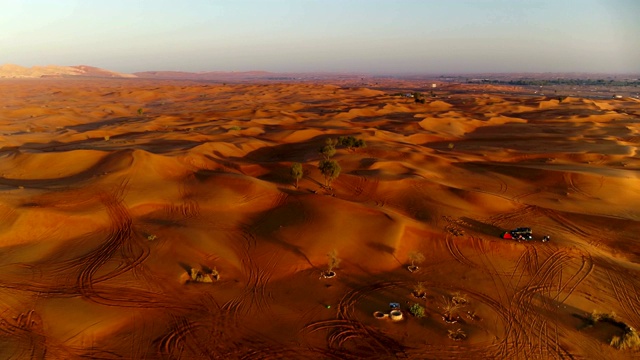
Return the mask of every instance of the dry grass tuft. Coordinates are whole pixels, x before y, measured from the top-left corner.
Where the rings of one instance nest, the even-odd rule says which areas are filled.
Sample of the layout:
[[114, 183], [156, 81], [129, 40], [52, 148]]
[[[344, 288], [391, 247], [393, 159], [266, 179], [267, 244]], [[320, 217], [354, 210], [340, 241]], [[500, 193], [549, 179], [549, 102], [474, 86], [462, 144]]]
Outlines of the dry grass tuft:
[[613, 336], [612, 340], [610, 341], [610, 345], [615, 348], [619, 350], [632, 349], [638, 348], [640, 345], [640, 337], [636, 331], [636, 330], [632, 328], [627, 328], [622, 336], [623, 337], [617, 336]]
[[466, 333], [460, 328], [459, 329], [453, 330], [448, 330], [448, 337], [453, 340], [458, 341], [466, 339], [467, 337]]

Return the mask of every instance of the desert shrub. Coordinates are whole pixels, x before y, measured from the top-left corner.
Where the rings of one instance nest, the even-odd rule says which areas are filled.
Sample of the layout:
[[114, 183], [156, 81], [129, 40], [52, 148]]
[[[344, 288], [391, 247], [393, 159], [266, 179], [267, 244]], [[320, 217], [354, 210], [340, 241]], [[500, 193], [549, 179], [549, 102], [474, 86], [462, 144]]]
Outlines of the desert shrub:
[[468, 302], [467, 298], [465, 294], [461, 294], [460, 292], [457, 292], [453, 294], [451, 300], [454, 304], [461, 306], [466, 305]]
[[467, 336], [465, 332], [460, 328], [459, 329], [453, 330], [448, 330], [448, 337], [453, 340], [455, 340], [457, 341], [466, 339]]
[[138, 115], [141, 115], [139, 116], [143, 115], [144, 111], [144, 109], [142, 108], [138, 108], [137, 111]]
[[199, 270], [192, 268], [190, 271], [190, 275], [191, 281], [195, 282], [206, 283], [210, 283], [212, 282], [212, 278], [208, 276], [206, 276], [206, 274], [200, 270]]
[[298, 163], [293, 163], [290, 170], [290, 174], [295, 181], [295, 185], [297, 189], [299, 180], [303, 177], [304, 173], [303, 171], [302, 164]]
[[220, 276], [219, 272], [216, 267], [210, 270], [210, 275], [213, 280], [219, 280]]
[[462, 306], [462, 305], [454, 302], [452, 298], [446, 297], [443, 296], [442, 306], [444, 319], [448, 322], [456, 322], [458, 317], [457, 312]]
[[587, 319], [590, 325], [594, 325], [599, 322], [604, 321], [616, 322], [616, 316], [615, 312], [607, 313], [603, 313], [593, 309], [593, 313], [588, 314]]
[[622, 336], [613, 336], [612, 340], [610, 341], [610, 345], [615, 348], [621, 350], [638, 348], [640, 345], [640, 337], [634, 328], [627, 327], [624, 332]]
[[425, 317], [426, 314], [425, 309], [424, 307], [416, 303], [415, 303], [409, 307], [409, 312], [415, 317], [420, 318]]
[[327, 272], [331, 272], [340, 264], [341, 260], [337, 255], [337, 251], [335, 249], [333, 250], [326, 255], [329, 259], [328, 264], [328, 268]]
[[408, 253], [408, 257], [411, 263], [411, 266], [416, 266], [416, 264], [419, 264], [425, 261], [425, 256], [420, 252], [416, 251], [412, 251]]
[[228, 129], [233, 131], [237, 131], [241, 130], [241, 127], [237, 126], [232, 126]]
[[419, 282], [414, 286], [413, 290], [413, 294], [417, 297], [420, 297], [425, 295], [427, 288], [426, 283], [424, 282]]
[[157, 236], [153, 234], [149, 234], [148, 236], [147, 234], [147, 239], [148, 241], [152, 241], [156, 239], [157, 237]]

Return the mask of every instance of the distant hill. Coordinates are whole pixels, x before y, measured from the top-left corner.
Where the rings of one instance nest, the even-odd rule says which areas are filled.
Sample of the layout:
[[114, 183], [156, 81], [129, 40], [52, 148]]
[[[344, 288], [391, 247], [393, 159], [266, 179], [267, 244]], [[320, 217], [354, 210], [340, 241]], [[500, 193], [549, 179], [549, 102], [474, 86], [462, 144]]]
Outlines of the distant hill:
[[0, 78], [48, 78], [52, 77], [56, 78], [73, 77], [89, 77], [112, 78], [135, 78], [135, 75], [116, 72], [95, 67], [83, 65], [73, 66], [60, 66], [56, 65], [25, 67], [13, 64], [0, 65]]
[[165, 71], [146, 71], [133, 73], [139, 78], [154, 79], [169, 79], [192, 80], [208, 80], [229, 81], [233, 81], [257, 79], [266, 79], [283, 75], [265, 71], [224, 72], [223, 71], [201, 72], [166, 71]]

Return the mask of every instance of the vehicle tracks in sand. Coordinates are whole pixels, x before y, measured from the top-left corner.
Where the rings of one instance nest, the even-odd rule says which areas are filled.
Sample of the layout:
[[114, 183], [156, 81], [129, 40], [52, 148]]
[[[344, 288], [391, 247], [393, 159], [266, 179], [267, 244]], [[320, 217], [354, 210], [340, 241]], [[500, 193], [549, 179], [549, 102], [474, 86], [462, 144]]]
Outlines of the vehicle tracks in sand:
[[361, 297], [373, 291], [391, 288], [401, 286], [404, 282], [381, 282], [352, 290], [343, 296], [337, 307], [337, 319], [320, 321], [308, 324], [301, 331], [312, 333], [325, 330], [328, 331], [327, 344], [332, 351], [339, 351], [351, 352], [347, 346], [347, 342], [354, 342], [359, 350], [371, 356], [382, 356], [398, 358], [407, 358], [405, 351], [405, 347], [397, 341], [389, 337], [378, 330], [362, 323], [354, 318], [354, 309], [356, 304]]
[[531, 217], [535, 211], [535, 207], [530, 205], [523, 205], [515, 210], [510, 212], [497, 214], [486, 219], [487, 223], [494, 226], [503, 228], [503, 224], [508, 224], [510, 229], [514, 224], [526, 223]]
[[268, 313], [273, 300], [273, 296], [269, 289], [269, 284], [274, 271], [278, 265], [278, 258], [276, 252], [268, 253], [269, 258], [263, 266], [258, 265], [254, 250], [256, 246], [256, 239], [252, 232], [250, 227], [244, 225], [240, 227], [240, 232], [235, 232], [241, 237], [242, 241], [236, 243], [235, 249], [240, 255], [242, 266], [247, 279], [241, 292], [223, 304], [215, 321], [214, 331], [222, 331], [238, 328], [243, 317], [249, 316], [251, 312]]
[[360, 175], [354, 175], [355, 179], [355, 184], [350, 181], [344, 181], [340, 184], [349, 191], [352, 192], [345, 197], [351, 201], [358, 202], [365, 202], [371, 200], [373, 200], [379, 207], [378, 203], [385, 203], [383, 202], [375, 200], [375, 195], [379, 185], [379, 180], [375, 178], [370, 178]]
[[[486, 246], [485, 240], [480, 237], [470, 235], [457, 237], [450, 234], [445, 234], [445, 244], [449, 253], [454, 260], [470, 268], [473, 268], [485, 273], [501, 277], [504, 276], [509, 276], [513, 273], [505, 271], [498, 271], [492, 262], [489, 256], [489, 251]], [[474, 250], [474, 259], [477, 259], [478, 261], [473, 260], [462, 251], [460, 245], [462, 242], [469, 248]]]
[[[301, 331], [311, 333], [322, 331], [327, 331], [327, 344], [330, 350], [344, 353], [354, 355], [353, 349], [359, 349], [364, 351], [360, 356], [391, 358], [451, 358], [466, 358], [470, 359], [489, 358], [500, 352], [500, 348], [509, 345], [508, 339], [492, 340], [488, 343], [477, 343], [467, 346], [463, 345], [431, 344], [422, 345], [418, 348], [410, 348], [402, 345], [392, 338], [373, 327], [360, 322], [357, 318], [355, 310], [359, 301], [373, 292], [401, 287], [408, 287], [412, 284], [407, 281], [392, 281], [390, 282], [381, 282], [361, 287], [347, 292], [341, 299], [337, 307], [335, 319], [317, 321], [306, 325]], [[427, 287], [443, 289], [449, 292], [461, 291], [467, 294], [474, 302], [483, 304], [496, 313], [503, 326], [520, 327], [525, 326], [512, 317], [508, 309], [503, 307], [499, 301], [485, 294], [456, 287], [451, 285], [425, 281]]]
[[154, 341], [156, 345], [156, 352], [160, 358], [179, 359], [194, 358], [223, 358], [226, 351], [216, 346], [216, 341], [211, 341], [210, 330], [210, 325], [207, 325], [207, 321], [193, 321], [183, 317], [172, 316], [172, 325], [168, 332]]
[[635, 327], [640, 326], [640, 294], [636, 285], [631, 282], [626, 280], [617, 273], [607, 269], [605, 271], [607, 275], [611, 289], [620, 306], [623, 311], [626, 318]]
[[575, 180], [576, 176], [576, 174], [571, 172], [565, 172], [563, 176], [564, 179], [568, 186], [568, 192], [572, 192], [583, 196], [587, 198], [594, 198], [594, 196], [587, 192], [577, 185]]
[[[562, 304], [574, 291], [593, 271], [593, 263], [590, 256], [583, 255], [579, 258], [580, 264], [576, 266], [577, 270], [563, 283], [563, 273], [576, 258], [562, 250], [557, 250], [549, 256], [537, 266], [532, 266], [528, 264], [538, 253], [521, 256], [514, 272], [514, 276], [520, 266], [521, 271], [531, 273], [531, 269], [537, 268], [535, 272], [529, 276], [528, 281], [521, 286], [522, 274], [514, 286], [517, 290], [509, 304], [513, 319], [525, 325], [515, 332], [510, 329], [508, 331], [514, 345], [511, 354], [516, 357], [535, 358], [562, 357], [572, 357], [564, 345], [560, 343], [558, 325], [553, 317], [550, 324], [535, 306], [540, 306], [552, 314], [556, 312], [554, 304]], [[537, 305], [533, 305], [537, 295], [543, 296], [539, 300]]]

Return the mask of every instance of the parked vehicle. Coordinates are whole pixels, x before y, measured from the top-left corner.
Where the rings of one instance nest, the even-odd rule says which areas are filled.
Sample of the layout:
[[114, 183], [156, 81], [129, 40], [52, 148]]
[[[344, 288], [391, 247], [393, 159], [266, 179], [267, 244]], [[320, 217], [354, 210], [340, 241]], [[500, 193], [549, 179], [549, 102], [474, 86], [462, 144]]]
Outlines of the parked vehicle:
[[506, 232], [505, 232], [500, 236], [504, 239], [513, 239], [519, 241], [523, 241], [521, 240], [528, 241], [533, 240], [532, 231], [530, 228], [526, 227], [520, 227]]

